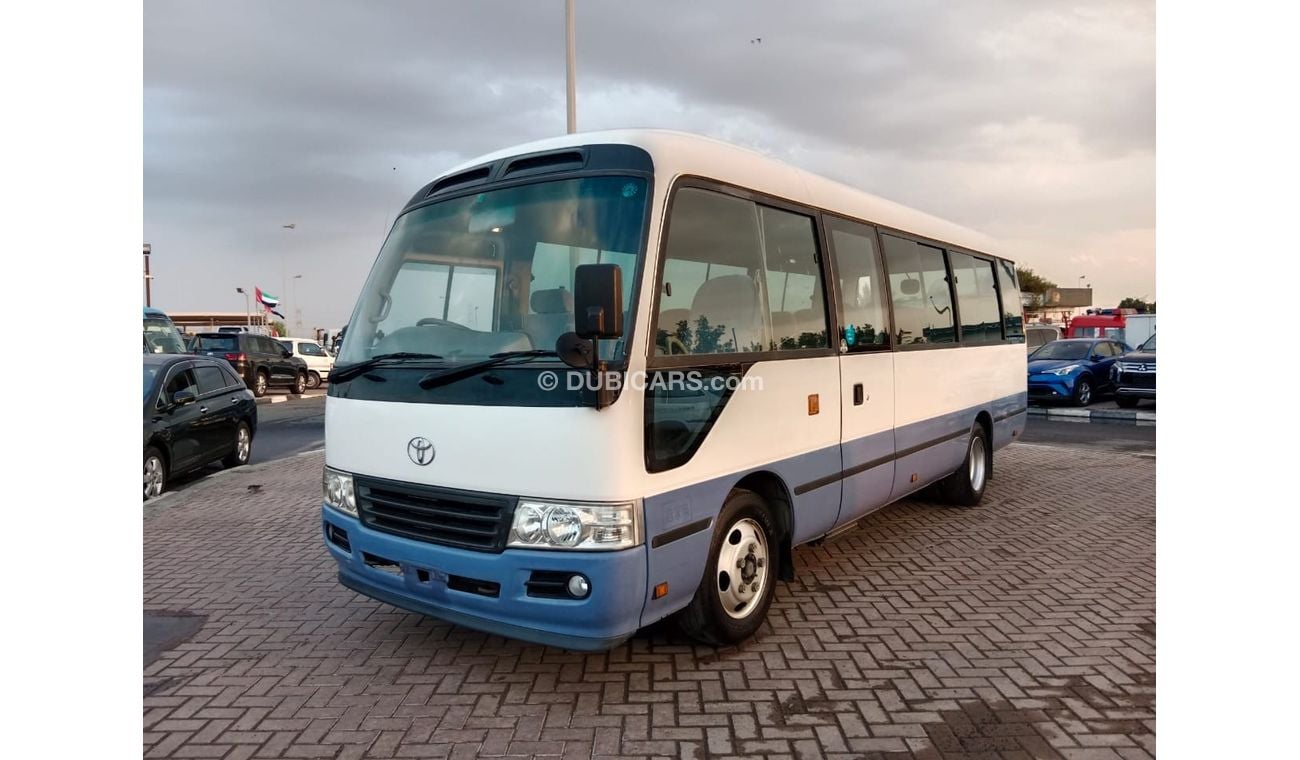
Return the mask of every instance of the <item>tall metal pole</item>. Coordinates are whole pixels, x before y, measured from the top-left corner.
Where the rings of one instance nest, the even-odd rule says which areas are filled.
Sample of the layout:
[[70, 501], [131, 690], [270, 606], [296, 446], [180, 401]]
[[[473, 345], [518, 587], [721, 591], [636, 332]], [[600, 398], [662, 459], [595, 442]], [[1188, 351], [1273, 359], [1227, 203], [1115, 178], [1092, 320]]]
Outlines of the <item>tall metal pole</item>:
[[151, 245], [147, 243], [143, 243], [144, 269], [144, 279], [146, 302], [146, 307], [151, 306], [151, 278], [150, 265]]
[[574, 0], [566, 0], [566, 40], [567, 104], [567, 132], [571, 134], [577, 132], [576, 107], [576, 46]]

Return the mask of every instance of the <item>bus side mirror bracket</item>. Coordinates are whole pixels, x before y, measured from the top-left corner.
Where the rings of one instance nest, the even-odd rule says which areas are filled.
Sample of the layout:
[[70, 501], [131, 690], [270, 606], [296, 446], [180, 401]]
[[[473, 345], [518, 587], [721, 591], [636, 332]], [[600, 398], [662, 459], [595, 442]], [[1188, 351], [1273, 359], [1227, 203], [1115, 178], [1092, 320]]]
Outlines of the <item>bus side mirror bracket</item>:
[[556, 344], [556, 352], [565, 363], [576, 369], [586, 369], [591, 375], [589, 387], [594, 387], [597, 393], [596, 408], [600, 409], [612, 404], [616, 396], [606, 377], [606, 365], [599, 357], [599, 341], [603, 339], [617, 339], [623, 335], [622, 269], [614, 264], [585, 264], [575, 267], [574, 286], [574, 309], [575, 331], [561, 335]]

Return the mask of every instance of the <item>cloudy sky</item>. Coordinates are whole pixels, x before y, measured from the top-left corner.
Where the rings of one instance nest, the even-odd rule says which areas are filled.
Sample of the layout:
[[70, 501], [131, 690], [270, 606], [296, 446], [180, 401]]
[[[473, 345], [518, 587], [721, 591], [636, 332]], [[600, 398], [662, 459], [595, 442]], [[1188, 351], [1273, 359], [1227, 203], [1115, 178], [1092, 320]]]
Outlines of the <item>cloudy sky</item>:
[[[1110, 305], [1127, 296], [1155, 298], [1155, 2], [1009, 0], [791, 3], [772, 0], [704, 0], [640, 3], [578, 0], [578, 128], [663, 127], [717, 136], [984, 232], [1004, 242], [1003, 253], [1064, 286], [1092, 283], [1098, 304]], [[565, 131], [564, 0], [445, 2], [154, 1], [144, 6], [144, 234], [153, 247], [154, 304], [168, 310], [244, 310], [234, 287], [257, 285], [277, 294], [286, 278], [302, 274], [283, 296], [292, 328], [295, 295], [305, 328], [342, 325], [395, 212], [414, 190], [447, 167], [481, 153]]]

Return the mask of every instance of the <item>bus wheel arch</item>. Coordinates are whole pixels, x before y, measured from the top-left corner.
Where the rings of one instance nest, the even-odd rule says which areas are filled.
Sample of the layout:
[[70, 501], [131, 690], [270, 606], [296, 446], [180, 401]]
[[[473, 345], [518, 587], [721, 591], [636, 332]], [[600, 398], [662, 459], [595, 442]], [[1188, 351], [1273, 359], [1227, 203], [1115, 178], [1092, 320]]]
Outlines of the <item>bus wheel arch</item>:
[[774, 473], [764, 470], [748, 474], [732, 487], [748, 490], [757, 494], [766, 501], [779, 531], [777, 541], [780, 558], [780, 580], [788, 582], [795, 580], [792, 539], [793, 533], [793, 519], [792, 500], [790, 493], [783, 480]]

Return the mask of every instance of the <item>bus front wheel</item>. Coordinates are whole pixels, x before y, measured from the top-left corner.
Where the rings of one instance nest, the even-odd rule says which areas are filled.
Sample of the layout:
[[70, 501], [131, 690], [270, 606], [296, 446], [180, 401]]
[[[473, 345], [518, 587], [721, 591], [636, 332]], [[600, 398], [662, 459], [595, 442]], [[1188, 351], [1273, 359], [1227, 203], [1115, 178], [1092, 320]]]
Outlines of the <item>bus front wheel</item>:
[[772, 601], [776, 581], [779, 576], [780, 548], [774, 522], [767, 504], [757, 493], [743, 489], [732, 489], [717, 520], [704, 575], [692, 601], [678, 616], [678, 625], [688, 637], [716, 646], [734, 644], [752, 636], [763, 624]]

